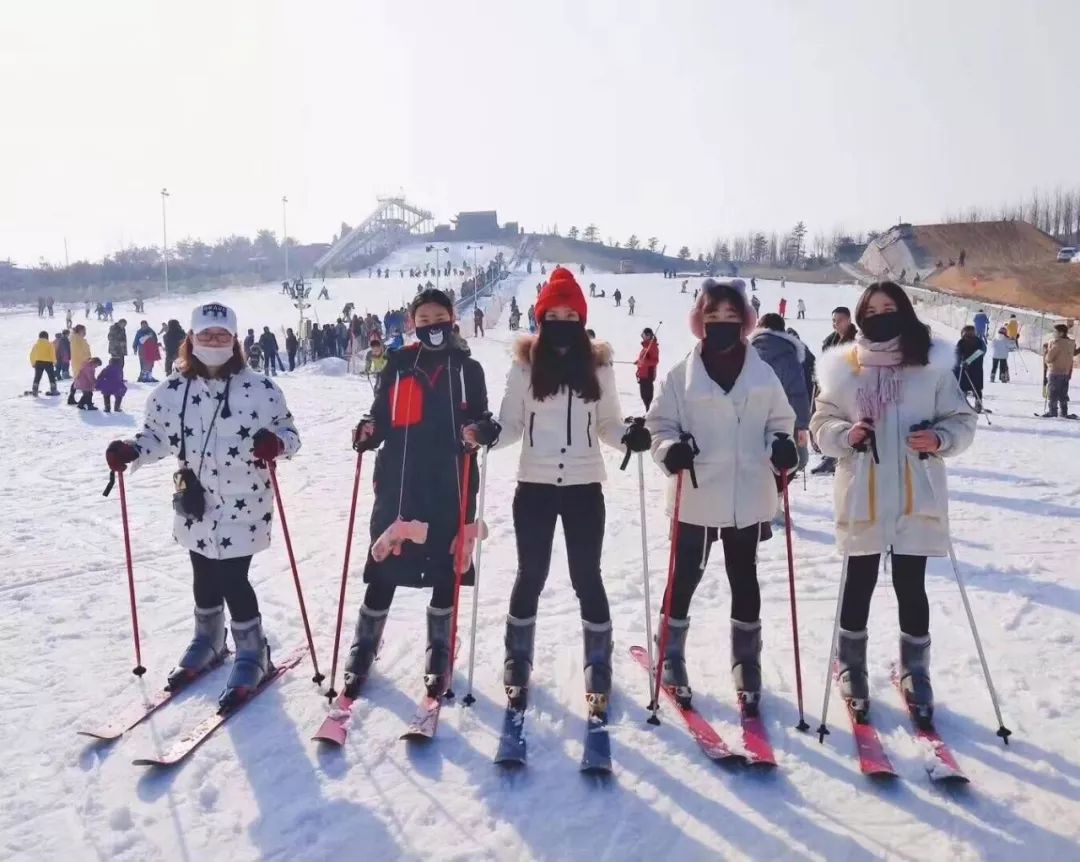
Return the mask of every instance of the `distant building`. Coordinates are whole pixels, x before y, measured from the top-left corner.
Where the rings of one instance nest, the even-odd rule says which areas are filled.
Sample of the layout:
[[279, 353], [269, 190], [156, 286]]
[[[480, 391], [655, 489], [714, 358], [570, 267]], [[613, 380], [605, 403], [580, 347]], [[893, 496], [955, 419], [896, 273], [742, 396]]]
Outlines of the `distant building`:
[[516, 237], [519, 231], [518, 222], [509, 222], [501, 229], [498, 223], [497, 211], [491, 211], [479, 211], [461, 212], [450, 220], [452, 224], [439, 224], [434, 227], [431, 237], [434, 241], [488, 241], [506, 237]]

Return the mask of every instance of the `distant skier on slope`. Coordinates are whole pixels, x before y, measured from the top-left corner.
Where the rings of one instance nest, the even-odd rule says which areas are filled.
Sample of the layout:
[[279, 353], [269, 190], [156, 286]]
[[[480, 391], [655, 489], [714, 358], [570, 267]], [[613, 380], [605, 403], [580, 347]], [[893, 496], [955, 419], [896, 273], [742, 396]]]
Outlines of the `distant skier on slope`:
[[639, 390], [646, 412], [650, 408], [654, 395], [654, 388], [659, 360], [659, 346], [653, 328], [645, 327], [641, 334], [641, 349], [635, 363]]
[[[653, 435], [652, 457], [669, 477], [693, 469], [699, 487], [683, 482], [679, 522], [673, 526], [675, 569], [670, 618], [659, 623], [668, 627], [662, 683], [675, 688], [678, 699], [688, 704], [692, 695], [685, 657], [691, 599], [702, 578], [713, 543], [720, 539], [731, 592], [731, 666], [737, 693], [751, 711], [756, 710], [761, 691], [761, 606], [756, 563], [759, 542], [772, 537], [769, 524], [777, 505], [774, 471], [794, 469], [799, 459], [792, 438], [795, 417], [776, 375], [746, 342], [754, 321], [747, 304], [745, 283], [740, 279], [706, 280], [691, 315], [691, 330], [698, 342], [691, 354], [669, 372], [645, 423]], [[669, 482], [667, 515], [673, 514], [675, 480]]]
[[1080, 351], [1074, 341], [1068, 337], [1068, 327], [1063, 323], [1055, 325], [1055, 338], [1047, 345], [1044, 360], [1047, 371], [1048, 410], [1043, 416], [1056, 417], [1060, 406], [1060, 415], [1065, 418], [1077, 418], [1068, 412], [1069, 394], [1069, 385], [1073, 367], [1074, 358]]
[[236, 313], [216, 302], [196, 308], [174, 373], [149, 395], [143, 429], [131, 440], [114, 440], [104, 454], [111, 471], [134, 470], [172, 455], [178, 456], [173, 535], [191, 557], [195, 606], [195, 634], [169, 679], [170, 687], [179, 687], [226, 656], [224, 605], [228, 603], [236, 652], [229, 678], [219, 700], [223, 708], [234, 706], [251, 693], [271, 670], [270, 649], [263, 630], [258, 601], [248, 575], [253, 555], [270, 546], [273, 505], [266, 463], [297, 453], [301, 443], [282, 391], [267, 378], [246, 368], [236, 336]]
[[797, 301], [797, 319], [805, 319], [806, 315], [806, 307], [805, 302], [803, 298], [799, 298]]
[[[389, 354], [388, 362], [379, 377], [370, 415], [360, 420], [353, 433], [353, 448], [364, 452], [379, 449], [373, 473], [378, 477], [370, 522], [370, 546], [362, 576], [367, 586], [345, 667], [345, 696], [355, 699], [369, 675], [397, 587], [430, 588], [433, 593], [426, 613], [427, 625], [424, 676], [429, 696], [441, 697], [449, 686], [451, 617], [454, 599], [455, 569], [454, 543], [464, 537], [457, 537], [464, 449], [459, 438], [461, 426], [478, 421], [489, 409], [484, 371], [453, 332], [454, 310], [448, 296], [439, 289], [427, 289], [413, 300], [408, 312], [419, 341]], [[468, 480], [466, 523], [474, 522], [479, 473], [474, 460]], [[463, 574], [463, 583], [472, 584], [472, 566]]]
[[1012, 346], [1012, 341], [1008, 338], [1006, 328], [1002, 326], [993, 340], [991, 347], [992, 365], [990, 377], [990, 383], [995, 382], [996, 375], [1001, 383], [1008, 383], [1010, 379], [1008, 364], [1008, 359]]
[[837, 458], [834, 516], [838, 549], [847, 556], [847, 582], [842, 601], [837, 659], [841, 692], [859, 715], [869, 711], [869, 681], [867, 667], [867, 619], [882, 554], [890, 549], [901, 630], [899, 676], [909, 708], [918, 721], [929, 722], [934, 708], [930, 674], [929, 608], [925, 586], [927, 556], [945, 556], [949, 548], [945, 458], [960, 454], [972, 444], [977, 417], [961, 394], [952, 375], [954, 351], [948, 343], [931, 340], [929, 328], [919, 320], [905, 292], [891, 281], [868, 286], [857, 304], [855, 318], [862, 333], [856, 343], [829, 351], [818, 361], [819, 394], [811, 428], [824, 454]]
[[961, 332], [961, 336], [956, 345], [956, 364], [954, 372], [962, 392], [973, 394], [975, 401], [974, 409], [978, 412], [983, 412], [982, 397], [984, 377], [983, 361], [987, 348], [986, 342], [978, 336], [974, 326], [964, 326]]

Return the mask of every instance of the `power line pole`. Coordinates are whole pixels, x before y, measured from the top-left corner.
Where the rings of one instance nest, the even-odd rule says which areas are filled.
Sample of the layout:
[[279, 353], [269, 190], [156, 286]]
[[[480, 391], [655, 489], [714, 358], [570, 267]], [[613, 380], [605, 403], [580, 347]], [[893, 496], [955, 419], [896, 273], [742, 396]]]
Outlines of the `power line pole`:
[[168, 271], [168, 254], [167, 231], [166, 200], [169, 196], [167, 189], [163, 187], [160, 193], [162, 201], [163, 239], [164, 288], [166, 296], [169, 292]]

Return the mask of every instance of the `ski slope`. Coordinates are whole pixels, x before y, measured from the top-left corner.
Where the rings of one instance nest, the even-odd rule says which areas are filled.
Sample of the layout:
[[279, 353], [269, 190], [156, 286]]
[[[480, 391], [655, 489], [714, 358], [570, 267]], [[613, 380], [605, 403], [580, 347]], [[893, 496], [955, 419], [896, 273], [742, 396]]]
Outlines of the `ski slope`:
[[[584, 728], [580, 621], [559, 538], [540, 611], [526, 772], [507, 777], [491, 764], [501, 720], [502, 623], [516, 564], [511, 509], [517, 448], [491, 455], [478, 619], [475, 707], [446, 706], [434, 744], [412, 749], [398, 739], [421, 691], [424, 593], [401, 589], [391, 613], [384, 647], [343, 750], [322, 750], [309, 740], [327, 710], [306, 662], [244, 709], [182, 767], [158, 774], [133, 766], [131, 758], [156, 752], [215, 707], [225, 668], [112, 746], [89, 745], [74, 732], [158, 688], [191, 634], [188, 556], [170, 540], [172, 463], [163, 462], [131, 476], [128, 493], [146, 677], [135, 679], [117, 495], [103, 499], [105, 444], [135, 431], [150, 386], [131, 383], [124, 415], [84, 414], [56, 399], [19, 397], [31, 380], [26, 357], [37, 330], [62, 325], [24, 312], [4, 316], [0, 344], [0, 525], [0, 660], [0, 719], [6, 746], [0, 761], [0, 859], [149, 860], [501, 859], [594, 860], [721, 859], [1079, 859], [1080, 851], [1080, 590], [1075, 575], [1080, 543], [1080, 424], [1032, 417], [1042, 406], [1037, 357], [1028, 353], [1009, 385], [987, 385], [992, 427], [981, 417], [974, 447], [950, 463], [953, 534], [1013, 742], [1002, 747], [948, 560], [931, 560], [928, 576], [940, 728], [973, 782], [966, 792], [933, 789], [888, 676], [898, 640], [895, 600], [883, 576], [871, 614], [870, 660], [876, 722], [901, 778], [888, 786], [861, 777], [845, 715], [834, 697], [826, 743], [797, 730], [784, 545], [780, 537], [761, 546], [766, 719], [780, 764], [772, 775], [726, 770], [706, 760], [669, 710], [658, 729], [646, 724], [647, 681], [626, 650], [645, 641], [637, 471], [619, 472], [620, 453], [609, 451], [604, 571], [616, 629], [615, 686], [611, 717], [614, 776], [606, 785], [586, 780], [576, 771]], [[328, 674], [354, 458], [349, 431], [371, 400], [370, 384], [331, 359], [279, 377], [303, 440], [303, 450], [278, 470], [321, 667]], [[817, 726], [840, 568], [832, 537], [831, 478], [812, 477], [792, 492], [807, 720]], [[640, 327], [660, 325], [661, 375], [691, 347], [680, 279], [587, 274], [609, 297], [590, 302], [589, 323], [625, 363], [635, 358]], [[739, 740], [728, 665], [728, 589], [718, 552], [695, 598], [688, 654], [697, 707], [732, 743]], [[282, 656], [305, 638], [279, 526], [272, 546], [251, 568], [271, 644]], [[379, 313], [411, 296], [416, 284], [396, 278], [327, 280], [332, 300], [315, 303], [320, 320], [333, 320], [346, 301]], [[213, 293], [238, 310], [241, 328], [293, 326], [297, 314], [278, 289], [270, 286]], [[788, 283], [789, 310], [803, 296], [810, 319], [793, 323], [816, 354], [834, 304], [855, 305], [856, 288]], [[662, 475], [646, 463], [647, 531], [653, 600], [661, 595], [667, 558]], [[347, 644], [362, 593], [360, 578], [371, 499], [371, 461], [365, 461], [343, 641]], [[497, 405], [509, 363], [510, 332], [500, 327], [471, 343]], [[146, 317], [155, 327], [173, 315], [186, 324], [193, 299], [148, 301]], [[631, 364], [616, 369], [625, 414], [640, 411]], [[94, 354], [105, 356], [107, 324], [87, 323]], [[762, 310], [775, 310], [780, 285], [761, 281]], [[519, 281], [522, 310], [534, 299], [536, 276]], [[455, 689], [464, 693], [468, 628]], [[123, 308], [131, 338], [141, 317]], [[463, 592], [462, 621], [467, 626], [472, 592]], [[637, 317], [627, 318], [625, 297], [637, 298]], [[622, 310], [609, 299], [617, 285], [625, 295]]]

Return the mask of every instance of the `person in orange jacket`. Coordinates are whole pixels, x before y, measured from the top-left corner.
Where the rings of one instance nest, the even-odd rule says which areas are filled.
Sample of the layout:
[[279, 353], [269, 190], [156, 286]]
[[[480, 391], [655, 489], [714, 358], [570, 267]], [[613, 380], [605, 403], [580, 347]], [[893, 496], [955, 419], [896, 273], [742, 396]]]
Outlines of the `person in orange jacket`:
[[642, 347], [635, 362], [637, 379], [640, 393], [646, 412], [650, 408], [654, 395], [654, 388], [659, 360], [659, 346], [654, 332], [651, 328], [647, 327], [642, 330]]

